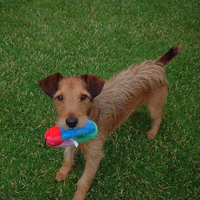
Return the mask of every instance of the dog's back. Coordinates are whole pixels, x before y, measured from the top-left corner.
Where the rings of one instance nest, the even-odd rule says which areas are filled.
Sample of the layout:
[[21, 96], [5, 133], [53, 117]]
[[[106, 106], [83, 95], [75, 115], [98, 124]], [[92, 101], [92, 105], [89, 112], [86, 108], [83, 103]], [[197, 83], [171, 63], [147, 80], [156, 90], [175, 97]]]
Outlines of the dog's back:
[[[102, 127], [106, 130], [103, 131], [109, 133], [126, 120], [138, 106], [144, 103], [148, 105], [151, 99], [156, 97], [163, 100], [162, 107], [166, 100], [167, 96], [167, 86], [168, 86], [164, 68], [163, 67], [179, 53], [183, 49], [180, 47], [173, 47], [165, 54], [161, 58], [157, 60], [147, 60], [140, 64], [134, 64], [127, 69], [119, 73], [107, 80], [105, 82], [102, 92], [96, 97], [95, 102], [96, 105], [93, 110], [96, 108], [100, 109], [97, 116], [98, 116], [97, 123], [103, 123]], [[90, 116], [95, 120], [94, 116]]]

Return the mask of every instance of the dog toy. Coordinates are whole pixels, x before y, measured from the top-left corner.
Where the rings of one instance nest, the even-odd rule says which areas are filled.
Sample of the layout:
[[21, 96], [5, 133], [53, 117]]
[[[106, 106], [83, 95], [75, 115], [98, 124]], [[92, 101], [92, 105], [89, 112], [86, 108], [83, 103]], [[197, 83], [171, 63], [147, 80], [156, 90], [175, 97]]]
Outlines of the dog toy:
[[72, 145], [78, 146], [78, 143], [86, 142], [92, 139], [96, 136], [98, 132], [98, 128], [95, 122], [89, 120], [88, 119], [84, 127], [81, 128], [65, 129], [62, 127], [55, 126], [49, 129], [45, 132], [45, 145], [47, 144], [52, 147], [66, 147]]

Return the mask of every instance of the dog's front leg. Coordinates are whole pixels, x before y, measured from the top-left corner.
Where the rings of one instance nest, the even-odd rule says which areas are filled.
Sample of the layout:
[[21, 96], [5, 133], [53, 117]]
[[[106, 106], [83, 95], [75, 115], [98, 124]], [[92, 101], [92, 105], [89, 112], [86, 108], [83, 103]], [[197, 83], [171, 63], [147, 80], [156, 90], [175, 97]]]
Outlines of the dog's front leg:
[[73, 200], [84, 200], [86, 196], [92, 182], [92, 181], [94, 178], [99, 166], [99, 164], [103, 156], [103, 154], [101, 148], [100, 149], [96, 149], [96, 146], [92, 146], [95, 148], [93, 148], [90, 146], [85, 148], [81, 150], [83, 151], [86, 161], [86, 164], [84, 172], [77, 184], [77, 189], [74, 196]]
[[65, 180], [68, 174], [71, 170], [73, 165], [74, 165], [74, 157], [77, 151], [77, 148], [74, 146], [69, 146], [67, 149], [66, 147], [64, 159], [63, 163], [61, 167], [56, 174], [56, 178], [55, 178], [57, 182], [59, 182]]

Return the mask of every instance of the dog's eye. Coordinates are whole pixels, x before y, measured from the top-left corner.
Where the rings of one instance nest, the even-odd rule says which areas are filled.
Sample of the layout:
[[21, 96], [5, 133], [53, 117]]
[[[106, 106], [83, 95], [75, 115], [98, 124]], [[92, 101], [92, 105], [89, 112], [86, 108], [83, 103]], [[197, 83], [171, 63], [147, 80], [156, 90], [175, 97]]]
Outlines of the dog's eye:
[[60, 95], [56, 97], [59, 101], [62, 101], [63, 100], [63, 96], [61, 95]]
[[81, 97], [81, 101], [83, 101], [87, 99], [87, 95], [82, 95]]

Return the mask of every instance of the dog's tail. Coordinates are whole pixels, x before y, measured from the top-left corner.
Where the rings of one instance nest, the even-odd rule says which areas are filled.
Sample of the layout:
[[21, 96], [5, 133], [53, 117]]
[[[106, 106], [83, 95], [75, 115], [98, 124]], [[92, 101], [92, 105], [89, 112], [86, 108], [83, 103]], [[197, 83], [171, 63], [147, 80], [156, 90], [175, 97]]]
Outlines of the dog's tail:
[[182, 47], [172, 47], [170, 50], [157, 60], [156, 59], [155, 64], [159, 65], [164, 66], [169, 62], [175, 57], [182, 51]]

